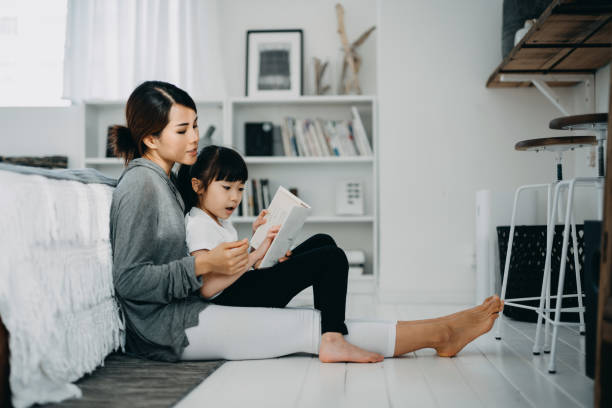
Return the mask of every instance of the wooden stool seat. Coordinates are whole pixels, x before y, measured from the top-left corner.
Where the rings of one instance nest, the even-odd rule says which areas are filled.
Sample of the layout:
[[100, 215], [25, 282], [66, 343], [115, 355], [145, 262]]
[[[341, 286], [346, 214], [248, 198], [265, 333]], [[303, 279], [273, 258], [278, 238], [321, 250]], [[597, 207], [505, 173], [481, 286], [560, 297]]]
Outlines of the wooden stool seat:
[[550, 129], [567, 130], [603, 130], [607, 129], [608, 117], [608, 113], [597, 113], [593, 114], [589, 114], [568, 116], [557, 118], [550, 121], [549, 126]]
[[568, 136], [564, 137], [553, 137], [523, 140], [516, 143], [515, 150], [524, 151], [551, 151], [560, 152], [593, 145], [597, 145], [597, 138], [594, 136]]

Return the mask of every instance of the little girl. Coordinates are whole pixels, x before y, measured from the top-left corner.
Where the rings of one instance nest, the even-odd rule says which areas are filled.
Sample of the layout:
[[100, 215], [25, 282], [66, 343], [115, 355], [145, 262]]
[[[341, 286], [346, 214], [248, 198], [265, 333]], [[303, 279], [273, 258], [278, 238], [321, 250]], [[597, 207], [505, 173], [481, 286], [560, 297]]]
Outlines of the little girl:
[[[185, 226], [186, 230], [186, 241], [189, 253], [193, 256], [201, 251], [209, 251], [224, 242], [232, 242], [237, 240], [237, 231], [228, 219], [240, 204], [243, 194], [245, 184], [248, 178], [248, 172], [245, 162], [239, 154], [231, 149], [215, 146], [207, 146], [199, 153], [196, 163], [188, 170], [197, 177], [191, 177], [190, 182], [194, 195], [189, 194], [186, 204]], [[252, 267], [257, 268], [281, 226], [274, 226], [269, 230], [266, 238], [257, 249], [252, 248], [248, 258], [248, 263], [242, 273], [234, 275], [220, 275], [211, 281], [204, 284], [200, 292], [202, 296], [208, 300], [214, 299], [226, 288]], [[258, 227], [266, 222], [264, 218], [268, 211], [263, 210], [252, 225], [253, 234]], [[181, 181], [186, 178], [186, 174], [182, 174], [178, 176]], [[182, 166], [181, 171], [186, 172], [187, 166]]]
[[[315, 234], [288, 253], [270, 268], [257, 268], [281, 226], [272, 226], [260, 248], [252, 249], [248, 257], [248, 264], [242, 272], [234, 275], [208, 274], [200, 291], [203, 298], [214, 304], [229, 306], [284, 308], [295, 295], [309, 286], [313, 287], [315, 309], [321, 310], [321, 333], [331, 332], [344, 334], [348, 333], [345, 323], [345, 296], [337, 296], [341, 293], [346, 294], [348, 275], [348, 263], [344, 252], [328, 234]], [[240, 203], [245, 184], [248, 179], [248, 170], [242, 157], [234, 150], [218, 146], [206, 146], [199, 154], [193, 166], [181, 165], [178, 177], [178, 185], [185, 204], [186, 243], [190, 254], [210, 250], [222, 243], [237, 240], [237, 232], [228, 219]], [[266, 222], [264, 209], [253, 223], [253, 231]]]

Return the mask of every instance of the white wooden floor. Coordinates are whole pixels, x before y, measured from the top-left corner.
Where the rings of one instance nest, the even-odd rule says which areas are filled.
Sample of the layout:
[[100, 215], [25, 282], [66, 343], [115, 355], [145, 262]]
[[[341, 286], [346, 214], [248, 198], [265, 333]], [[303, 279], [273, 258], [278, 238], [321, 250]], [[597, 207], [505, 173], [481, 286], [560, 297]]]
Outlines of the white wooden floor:
[[[532, 356], [531, 350], [535, 329], [534, 324], [518, 322], [504, 319], [502, 341], [496, 341], [491, 332], [471, 343], [454, 358], [437, 358], [433, 349], [426, 349], [374, 364], [323, 364], [315, 357], [304, 354], [266, 360], [238, 361], [227, 362], [176, 405], [180, 408], [209, 406], [223, 407], [441, 407], [593, 407], [593, 381], [584, 375], [584, 337], [567, 328], [561, 330], [556, 375], [547, 374], [548, 355]], [[457, 311], [459, 306], [392, 305], [376, 304], [371, 295], [350, 295], [348, 303], [347, 318], [353, 317], [410, 320], [433, 317]], [[304, 305], [298, 300], [289, 306]]]

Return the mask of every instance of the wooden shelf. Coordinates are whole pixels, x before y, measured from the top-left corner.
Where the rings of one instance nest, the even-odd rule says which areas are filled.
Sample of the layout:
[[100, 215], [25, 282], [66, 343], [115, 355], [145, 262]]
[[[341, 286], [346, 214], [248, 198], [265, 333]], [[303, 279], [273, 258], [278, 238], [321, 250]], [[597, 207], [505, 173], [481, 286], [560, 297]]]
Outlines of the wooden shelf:
[[[504, 59], [488, 79], [487, 88], [510, 87], [529, 87], [531, 82], [501, 82], [501, 74], [532, 74], [536, 75], [573, 74], [593, 74], [612, 60], [612, 2], [585, 0], [554, 0], [529, 31]], [[557, 82], [549, 82], [548, 86], [571, 86], [578, 82], [561, 80]]]

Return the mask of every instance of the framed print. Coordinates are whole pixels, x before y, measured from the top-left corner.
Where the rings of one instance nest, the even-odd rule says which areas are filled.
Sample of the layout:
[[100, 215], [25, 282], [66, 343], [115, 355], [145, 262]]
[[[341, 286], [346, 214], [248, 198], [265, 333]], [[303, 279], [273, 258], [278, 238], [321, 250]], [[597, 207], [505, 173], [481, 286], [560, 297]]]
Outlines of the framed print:
[[301, 96], [303, 91], [303, 32], [299, 29], [289, 29], [285, 30], [251, 30], [247, 32], [246, 65], [246, 80], [245, 95], [255, 97], [266, 97]]

